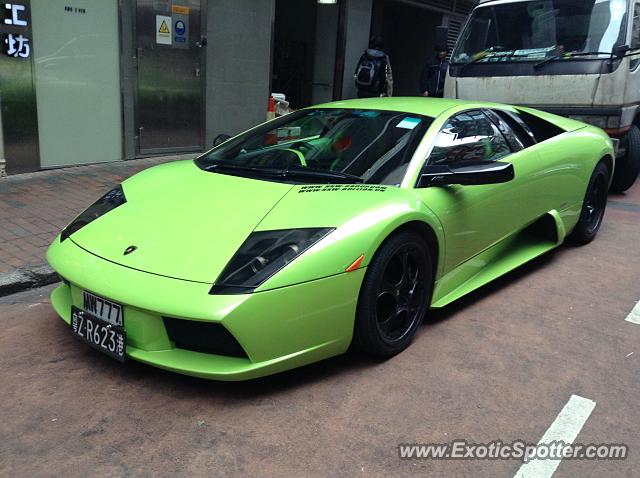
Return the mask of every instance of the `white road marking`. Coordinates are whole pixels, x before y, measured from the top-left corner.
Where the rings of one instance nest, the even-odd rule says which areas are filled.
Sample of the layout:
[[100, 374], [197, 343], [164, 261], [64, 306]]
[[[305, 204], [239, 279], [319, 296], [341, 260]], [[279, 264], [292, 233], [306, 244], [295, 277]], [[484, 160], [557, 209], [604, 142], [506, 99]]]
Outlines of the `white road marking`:
[[640, 301], [639, 301], [630, 313], [625, 320], [631, 323], [637, 324], [640, 325]]
[[[538, 445], [544, 444], [548, 444], [554, 441], [562, 441], [567, 444], [572, 444], [594, 409], [596, 405], [596, 402], [576, 395], [572, 395], [567, 403], [560, 412], [538, 443]], [[514, 478], [550, 478], [555, 472], [561, 462], [560, 458], [556, 460], [546, 459], [535, 459], [525, 464], [523, 464], [514, 476]]]

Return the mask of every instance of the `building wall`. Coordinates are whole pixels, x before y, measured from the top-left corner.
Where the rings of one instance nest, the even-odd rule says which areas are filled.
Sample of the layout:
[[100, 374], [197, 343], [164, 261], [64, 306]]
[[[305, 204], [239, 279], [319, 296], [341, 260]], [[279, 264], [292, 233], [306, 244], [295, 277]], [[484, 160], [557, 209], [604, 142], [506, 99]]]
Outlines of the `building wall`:
[[[9, 10], [1, 6], [0, 11], [0, 112], [2, 118], [4, 159], [7, 174], [15, 174], [37, 170], [39, 166], [39, 158], [36, 97], [33, 76], [33, 66], [31, 50], [33, 50], [30, 1], [24, 0], [18, 3], [27, 9], [20, 14], [20, 19], [27, 22], [26, 26], [7, 25], [4, 21], [10, 18]], [[28, 57], [6, 55], [8, 45], [6, 41], [9, 34], [25, 36], [29, 42], [29, 53]]]
[[343, 99], [357, 98], [357, 93], [353, 77], [358, 61], [363, 52], [368, 46], [370, 34], [372, 7], [372, 0], [350, 0], [347, 2], [346, 23], [346, 41], [342, 96]]
[[122, 119], [120, 82], [118, 24], [118, 4], [116, 0], [104, 0], [97, 2], [90, 0], [74, 0], [74, 11], [70, 13], [67, 0], [32, 0], [33, 42], [33, 56], [35, 85], [37, 96], [40, 166], [44, 168], [68, 165], [114, 161], [122, 159]]
[[[204, 61], [205, 149], [211, 146], [215, 137], [220, 134], [234, 134], [264, 121], [271, 82], [276, 0], [202, 0], [205, 14], [203, 21], [208, 44], [203, 50]], [[312, 37], [314, 54], [309, 59], [314, 65], [313, 103], [329, 100], [333, 95], [332, 82], [337, 83], [336, 97], [352, 98], [357, 96], [353, 75], [358, 59], [368, 44], [372, 21], [373, 0], [341, 0], [339, 5], [317, 7], [318, 29]], [[32, 53], [31, 58], [19, 59], [0, 55], [0, 88], [4, 139], [3, 144], [8, 174], [36, 170], [48, 162], [40, 162]], [[123, 140], [122, 159], [133, 159], [138, 153], [136, 149], [137, 124], [135, 115], [136, 67], [135, 35], [136, 0], [118, 0], [120, 16], [120, 94], [122, 98]], [[0, 35], [19, 32], [32, 40], [30, 0], [21, 0], [27, 9], [24, 14], [29, 23], [27, 27], [15, 28], [4, 24], [3, 10], [0, 14]], [[461, 7], [468, 8], [469, 0], [442, 2], [438, 0], [423, 0], [429, 4], [439, 4], [441, 14], [450, 2], [453, 12], [462, 14]], [[404, 52], [406, 44], [391, 56], [414, 66], [418, 63], [417, 48], [409, 59], [398, 58], [398, 51]], [[414, 37], [437, 23], [418, 20]], [[409, 72], [403, 89], [408, 92], [413, 88], [415, 72]], [[73, 10], [73, 16], [79, 9], [56, 1], [64, 11]], [[82, 0], [89, 10], [92, 4], [89, 0]], [[405, 22], [401, 19], [396, 30], [401, 30]], [[344, 25], [344, 32], [338, 32], [338, 24]], [[92, 17], [89, 11], [84, 17], [88, 22]], [[316, 0], [298, 0], [315, 4]], [[333, 77], [334, 65], [339, 74]], [[419, 42], [420, 38], [411, 37], [413, 42]], [[416, 5], [413, 1], [401, 3]], [[399, 63], [398, 74], [403, 70]]]
[[207, 146], [211, 146], [215, 137], [220, 134], [235, 134], [265, 120], [270, 84], [272, 31], [275, 11], [275, 0], [210, 0], [208, 4], [207, 21], [208, 42], [206, 54], [206, 129], [205, 140]]

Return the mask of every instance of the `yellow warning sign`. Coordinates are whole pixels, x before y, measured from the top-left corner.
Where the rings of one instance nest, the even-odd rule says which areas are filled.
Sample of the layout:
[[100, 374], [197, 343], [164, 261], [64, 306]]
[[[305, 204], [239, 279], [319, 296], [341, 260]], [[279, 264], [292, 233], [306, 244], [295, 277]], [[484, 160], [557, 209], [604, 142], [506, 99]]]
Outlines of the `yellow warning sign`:
[[160, 15], [156, 15], [156, 43], [163, 45], [172, 45], [172, 17], [168, 16]]

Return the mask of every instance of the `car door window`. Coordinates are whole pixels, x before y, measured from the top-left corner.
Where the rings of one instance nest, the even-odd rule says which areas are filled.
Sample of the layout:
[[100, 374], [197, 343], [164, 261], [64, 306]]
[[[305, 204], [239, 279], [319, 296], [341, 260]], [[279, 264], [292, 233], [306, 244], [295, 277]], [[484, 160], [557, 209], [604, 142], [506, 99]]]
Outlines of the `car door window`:
[[500, 116], [492, 110], [486, 110], [485, 113], [497, 127], [507, 141], [513, 153], [514, 152], [520, 151], [526, 147], [523, 140], [509, 124]]
[[480, 110], [460, 113], [451, 117], [447, 123], [437, 136], [432, 152], [426, 164], [453, 164], [482, 161], [495, 161], [505, 157], [512, 152], [510, 147], [506, 140], [495, 124]]
[[529, 147], [536, 144], [536, 139], [533, 133], [527, 124], [516, 114], [512, 112], [503, 110], [491, 110], [491, 113], [498, 117], [509, 126], [511, 130], [518, 138], [525, 148]]

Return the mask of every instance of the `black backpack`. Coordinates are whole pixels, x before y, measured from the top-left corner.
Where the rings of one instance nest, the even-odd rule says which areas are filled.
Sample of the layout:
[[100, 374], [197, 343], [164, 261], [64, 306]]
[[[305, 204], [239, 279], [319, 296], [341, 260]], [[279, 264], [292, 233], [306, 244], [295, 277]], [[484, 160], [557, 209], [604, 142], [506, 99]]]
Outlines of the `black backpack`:
[[360, 90], [378, 94], [382, 92], [383, 81], [380, 80], [385, 73], [386, 59], [385, 57], [375, 58], [370, 57], [366, 52], [361, 56], [355, 74], [355, 81], [356, 87]]

